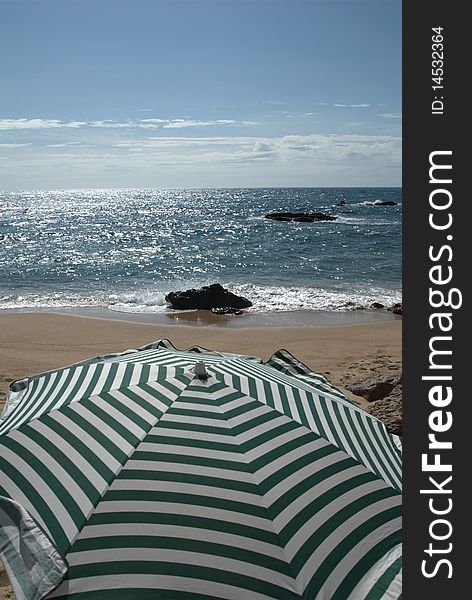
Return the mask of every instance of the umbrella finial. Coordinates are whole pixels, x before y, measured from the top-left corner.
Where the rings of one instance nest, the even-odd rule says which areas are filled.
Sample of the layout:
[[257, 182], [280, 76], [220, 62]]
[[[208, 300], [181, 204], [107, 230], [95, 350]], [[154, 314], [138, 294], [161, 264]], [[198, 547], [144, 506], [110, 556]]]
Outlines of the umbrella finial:
[[209, 376], [209, 375], [206, 369], [205, 363], [202, 361], [198, 361], [195, 365], [194, 370], [193, 370], [195, 374], [199, 379], [206, 380]]

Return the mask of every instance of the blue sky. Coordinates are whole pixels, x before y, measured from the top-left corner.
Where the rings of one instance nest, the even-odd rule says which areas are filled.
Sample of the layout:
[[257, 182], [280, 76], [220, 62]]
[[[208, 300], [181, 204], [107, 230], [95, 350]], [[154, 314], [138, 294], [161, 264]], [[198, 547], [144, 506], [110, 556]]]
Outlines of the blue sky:
[[401, 0], [0, 0], [0, 51], [2, 57], [0, 107], [0, 190], [33, 189], [132, 187], [358, 186], [401, 186]]

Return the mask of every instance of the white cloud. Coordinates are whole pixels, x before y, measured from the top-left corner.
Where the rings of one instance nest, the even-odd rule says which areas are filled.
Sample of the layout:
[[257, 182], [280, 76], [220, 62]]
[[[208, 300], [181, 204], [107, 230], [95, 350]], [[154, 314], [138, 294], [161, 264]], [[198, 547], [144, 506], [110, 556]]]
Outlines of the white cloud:
[[383, 118], [392, 118], [397, 119], [397, 118], [401, 119], [402, 117], [402, 113], [383, 113], [383, 114], [376, 115]]
[[0, 143], [0, 148], [10, 148], [27, 147], [33, 145], [30, 143]]
[[367, 108], [372, 106], [372, 105], [368, 103], [352, 104], [335, 103], [335, 104], [332, 105], [335, 107], [357, 108]]
[[19, 119], [0, 119], [0, 130], [6, 131], [11, 130], [33, 130], [67, 128], [77, 128], [87, 127], [109, 129], [125, 129], [142, 128], [146, 129], [171, 128], [198, 127], [235, 125], [244, 126], [258, 125], [259, 123], [252, 121], [240, 121], [232, 119], [203, 120], [191, 119], [174, 119], [152, 118], [135, 120], [115, 121], [111, 119], [82, 121], [64, 121], [57, 119], [45, 119], [35, 118], [33, 119], [21, 118]]

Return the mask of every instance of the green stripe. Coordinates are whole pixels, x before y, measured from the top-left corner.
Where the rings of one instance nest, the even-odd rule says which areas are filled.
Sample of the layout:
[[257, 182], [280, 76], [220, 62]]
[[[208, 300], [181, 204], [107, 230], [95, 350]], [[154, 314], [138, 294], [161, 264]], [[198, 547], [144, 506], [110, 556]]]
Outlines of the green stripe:
[[[69, 542], [61, 526], [54, 513], [50, 508], [48, 504], [37, 491], [33, 485], [12, 465], [3, 459], [0, 454], [0, 468], [23, 492], [36, 511], [41, 515], [51, 534], [54, 545], [57, 547], [59, 553], [64, 556], [69, 548]], [[11, 497], [7, 492], [5, 495], [10, 498]]]
[[82, 366], [75, 369], [81, 372], [74, 386], [65, 399], [65, 404], [70, 404], [71, 400], [75, 397], [77, 397], [78, 392], [80, 388], [85, 380], [89, 372], [94, 367], [86, 366]]
[[382, 463], [387, 472], [390, 476], [391, 482], [395, 487], [399, 488], [399, 483], [394, 480], [395, 475], [401, 481], [396, 465], [392, 460], [392, 455], [395, 456], [388, 448], [385, 448], [385, 444], [380, 434], [380, 429], [384, 429], [383, 423], [369, 419], [369, 428], [377, 441], [381, 452]]
[[[350, 491], [372, 481], [371, 473], [364, 473], [362, 474], [345, 480], [332, 487], [322, 494], [314, 496], [312, 500], [297, 513], [292, 518], [279, 533], [285, 544], [316, 514], [333, 503], [333, 509], [338, 515], [343, 510], [345, 511], [341, 514], [351, 516], [350, 507], [338, 508], [336, 500]], [[275, 515], [279, 514], [296, 499], [311, 489], [315, 492], [316, 486], [323, 482], [326, 478], [338, 472], [331, 468], [327, 468], [326, 471], [331, 471], [321, 476], [317, 474], [307, 479], [297, 486], [297, 493], [291, 491], [287, 493], [272, 506], [270, 508], [271, 513]], [[390, 488], [375, 492], [383, 499], [391, 496]], [[362, 503], [362, 497], [356, 501]]]
[[247, 464], [241, 460], [241, 462], [227, 460], [207, 457], [192, 456], [166, 453], [147, 451], [138, 451], [133, 454], [133, 460], [148, 460], [154, 462], [160, 462], [178, 464], [196, 465], [199, 466], [223, 469], [227, 469], [230, 473], [232, 471], [243, 472], [249, 472]]
[[[370, 534], [378, 528], [388, 523], [400, 515], [400, 507], [394, 507], [375, 515], [366, 522], [359, 526], [344, 538], [342, 544], [338, 545], [324, 560], [319, 566], [316, 571], [305, 590], [305, 595], [310, 598], [315, 598], [320, 591], [326, 580], [336, 569], [336, 567], [349, 552]], [[313, 551], [318, 545], [316, 542], [310, 549], [309, 555], [311, 555]], [[377, 560], [382, 559], [383, 553], [378, 551]], [[392, 539], [389, 543], [394, 546], [393, 535], [386, 539]], [[400, 536], [400, 532], [397, 532], [397, 542], [394, 543], [399, 543]], [[302, 568], [309, 557], [308, 555], [301, 565]]]
[[318, 403], [314, 396], [311, 392], [307, 392], [306, 394], [308, 402], [308, 405], [310, 409], [312, 417], [316, 425], [318, 431], [314, 433], [316, 433], [325, 439], [328, 439], [328, 436], [325, 430], [322, 422], [319, 416], [319, 410]]
[[[95, 452], [90, 449], [83, 441], [71, 433], [70, 429], [64, 426], [51, 416], [46, 414], [41, 416], [41, 420], [46, 426], [54, 431], [71, 445], [84, 459], [105, 481], [110, 482], [115, 473], [101, 460], [98, 457]], [[58, 412], [62, 412], [61, 408]], [[73, 420], [76, 421], [75, 417]]]
[[395, 578], [400, 572], [402, 565], [402, 560], [400, 556], [389, 566], [375, 583], [365, 597], [365, 600], [381, 600], [391, 584]]
[[[286, 441], [258, 458], [251, 461], [251, 468], [254, 472], [275, 461], [282, 457], [287, 455], [294, 450], [302, 447], [320, 439], [318, 436], [310, 431], [303, 435]], [[254, 448], [258, 447], [258, 443], [253, 444], [251, 439], [251, 444], [245, 442], [241, 444], [241, 451], [245, 453]], [[258, 442], [260, 438], [256, 438], [255, 441]], [[276, 435], [272, 439], [277, 440]], [[327, 445], [323, 441], [323, 446]], [[267, 441], [264, 438], [263, 441]]]
[[[388, 470], [386, 469], [380, 456], [377, 449], [374, 444], [369, 444], [368, 449], [370, 456], [376, 458], [378, 463], [382, 466], [382, 470], [377, 467], [372, 461], [372, 468], [382, 479], [386, 480], [390, 483], [390, 478]], [[364, 422], [360, 413], [356, 413], [356, 418], [359, 424], [360, 428], [364, 434], [366, 442], [371, 438], [367, 430]], [[385, 471], [385, 474], [381, 471]]]
[[[196, 528], [222, 532], [254, 539], [271, 544], [275, 546], [279, 546], [279, 539], [273, 531], [265, 530], [239, 523], [203, 517], [196, 515], [188, 515], [152, 512], [121, 512], [99, 513], [94, 513], [90, 518], [88, 525], [90, 526], [103, 524], [108, 525], [118, 523], [162, 524]], [[106, 507], [103, 503], [101, 507]]]
[[[140, 386], [136, 386], [132, 388], [124, 389], [119, 390], [125, 397], [131, 401], [136, 403], [156, 419], [159, 419], [163, 415], [163, 411], [150, 401], [142, 397], [138, 392], [143, 388]], [[152, 397], [160, 400], [157, 394], [153, 391]], [[129, 411], [135, 414], [130, 408]], [[170, 401], [166, 398], [167, 402]], [[120, 405], [123, 406], [123, 403]]]
[[[266, 493], [290, 475], [300, 470], [304, 467], [333, 454], [339, 453], [339, 449], [327, 444], [306, 454], [291, 462], [284, 468], [280, 469], [268, 477], [259, 484], [261, 490]], [[327, 467], [321, 471], [322, 474], [326, 468], [330, 469], [334, 469], [334, 472], [339, 471], [354, 465], [354, 461], [349, 457], [344, 458], [340, 455], [341, 460], [335, 462], [334, 465]]]
[[214, 411], [201, 411], [196, 409], [192, 409], [181, 407], [177, 407], [173, 406], [168, 409], [166, 414], [171, 415], [182, 415], [190, 419], [193, 417], [209, 419], [210, 420], [221, 421], [225, 420], [225, 416], [221, 413]]
[[[125, 426], [114, 417], [105, 411], [106, 410], [98, 405], [93, 401], [88, 399], [83, 399], [80, 404], [91, 412], [97, 419], [106, 424], [123, 439], [134, 446], [141, 440]], [[100, 427], [100, 424], [96, 424]]]
[[220, 478], [208, 475], [199, 474], [170, 472], [144, 469], [138, 470], [124, 468], [120, 473], [119, 480], [141, 480], [166, 481], [182, 483], [192, 485], [201, 485], [213, 488], [233, 490], [253, 494], [259, 497], [260, 495], [259, 489], [255, 483]]
[[94, 372], [90, 382], [86, 389], [82, 395], [82, 397], [89, 397], [92, 393], [97, 383], [104, 368], [104, 363], [96, 363], [94, 366]]
[[[334, 421], [328, 408], [328, 402], [325, 397], [320, 395], [319, 398], [320, 407], [327, 422], [336, 446], [341, 449], [346, 449], [340, 438], [337, 428], [338, 424]], [[332, 403], [332, 401], [329, 402]]]
[[[56, 496], [77, 527], [85, 521], [85, 516], [73, 497], [69, 491], [49, 468], [53, 466], [45, 464], [40, 460], [28, 449], [15, 440], [10, 437], [5, 436], [2, 442], [5, 447], [7, 447], [30, 466], [44, 483]], [[44, 490], [46, 494], [46, 499], [49, 494], [48, 490]]]
[[291, 577], [289, 565], [284, 561], [246, 548], [231, 546], [222, 543], [155, 535], [151, 536], [127, 535], [125, 536], [113, 536], [78, 540], [74, 545], [74, 552], [115, 549], [124, 547], [131, 548], [169, 549], [224, 557], [260, 566]]
[[186, 504], [198, 507], [205, 507], [217, 509], [254, 516], [263, 519], [267, 519], [267, 513], [265, 508], [257, 504], [251, 504], [227, 498], [221, 498], [182, 492], [171, 491], [145, 490], [109, 490], [104, 497], [104, 501], [108, 502], [112, 501], [123, 502], [159, 502], [175, 504]]
[[[126, 405], [126, 400], [124, 401], [118, 399], [113, 396], [113, 392], [100, 393], [100, 398], [106, 402], [124, 416], [144, 431], [148, 431], [154, 423], [150, 422], [137, 413], [133, 409]], [[120, 390], [119, 394], [124, 393], [125, 397], [128, 395]]]
[[79, 427], [91, 436], [94, 440], [111, 454], [118, 462], [123, 464], [127, 460], [127, 455], [117, 446], [99, 429], [100, 423], [96, 425], [92, 424], [89, 420], [83, 417], [71, 407], [67, 406], [59, 410], [74, 422]]
[[[52, 457], [57, 461], [78, 485], [78, 486], [93, 503], [94, 499], [98, 496], [98, 492], [81, 470], [77, 467], [75, 463], [54, 444], [47, 439], [44, 435], [36, 430], [30, 424], [25, 424], [22, 428], [22, 432], [41, 447]], [[68, 438], [71, 437], [69, 432]]]
[[230, 437], [235, 435], [234, 431], [230, 430], [227, 426], [225, 427], [202, 424], [186, 423], [171, 421], [162, 420], [155, 426], [159, 428], [174, 429], [185, 431], [197, 431], [201, 433], [206, 433], [218, 435], [224, 435]]
[[182, 564], [159, 561], [109, 561], [69, 568], [70, 579], [75, 578], [99, 576], [112, 576], [118, 574], [128, 574], [132, 577], [141, 574], [176, 576], [180, 578], [191, 578], [223, 584], [266, 595], [279, 600], [300, 600], [300, 596], [286, 589], [269, 582], [235, 572], [189, 564]]
[[346, 426], [346, 421], [345, 417], [341, 412], [341, 408], [345, 408], [337, 402], [333, 402], [332, 406], [337, 418], [337, 424], [341, 429], [344, 435], [347, 444], [342, 444], [342, 448], [349, 454], [355, 458], [358, 462], [363, 464], [363, 460], [355, 444], [351, 442], [351, 435]]
[[[365, 574], [377, 563], [379, 559], [386, 555], [392, 548], [400, 543], [401, 539], [400, 533], [397, 531], [382, 540], [375, 546], [368, 551], [358, 562], [344, 579], [338, 587], [335, 594], [333, 595], [332, 600], [345, 600], [356, 586]], [[390, 584], [393, 578], [390, 571], [388, 576], [388, 584]], [[390, 568], [395, 567], [396, 570], [399, 566], [394, 563]], [[377, 595], [380, 591], [375, 585], [374, 589], [377, 588]], [[384, 578], [389, 570], [383, 573]], [[387, 583], [387, 577], [384, 582]], [[369, 593], [373, 592], [372, 588]]]
[[[278, 413], [274, 413], [275, 417], [271, 420], [277, 419], [281, 424], [276, 426], [269, 430], [261, 433], [253, 438], [242, 443], [241, 446], [244, 452], [248, 452], [253, 449], [257, 448], [266, 442], [277, 439], [287, 433], [299, 430], [300, 425], [294, 421], [286, 419], [280, 419], [280, 415]], [[258, 459], [255, 459], [252, 463], [257, 470], [269, 462], [264, 455]], [[312, 439], [315, 438], [316, 434], [312, 434]]]
[[237, 444], [226, 442], [217, 442], [208, 440], [169, 436], [154, 434], [148, 434], [143, 441], [147, 443], [167, 445], [180, 446], [230, 452], [237, 452], [241, 449]]

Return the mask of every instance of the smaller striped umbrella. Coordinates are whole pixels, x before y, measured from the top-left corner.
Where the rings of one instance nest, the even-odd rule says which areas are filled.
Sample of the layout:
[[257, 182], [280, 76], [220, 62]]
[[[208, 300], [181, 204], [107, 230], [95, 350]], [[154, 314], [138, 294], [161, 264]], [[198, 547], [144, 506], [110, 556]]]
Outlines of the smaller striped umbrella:
[[15, 383], [0, 424], [0, 551], [18, 599], [85, 600], [180, 600], [227, 599], [334, 600], [393, 599], [401, 596], [401, 457], [398, 440], [389, 435], [383, 424], [353, 404], [323, 377], [315, 374], [283, 349], [265, 363], [254, 357], [214, 352], [195, 347], [183, 353], [164, 339], [141, 349], [105, 356]]

